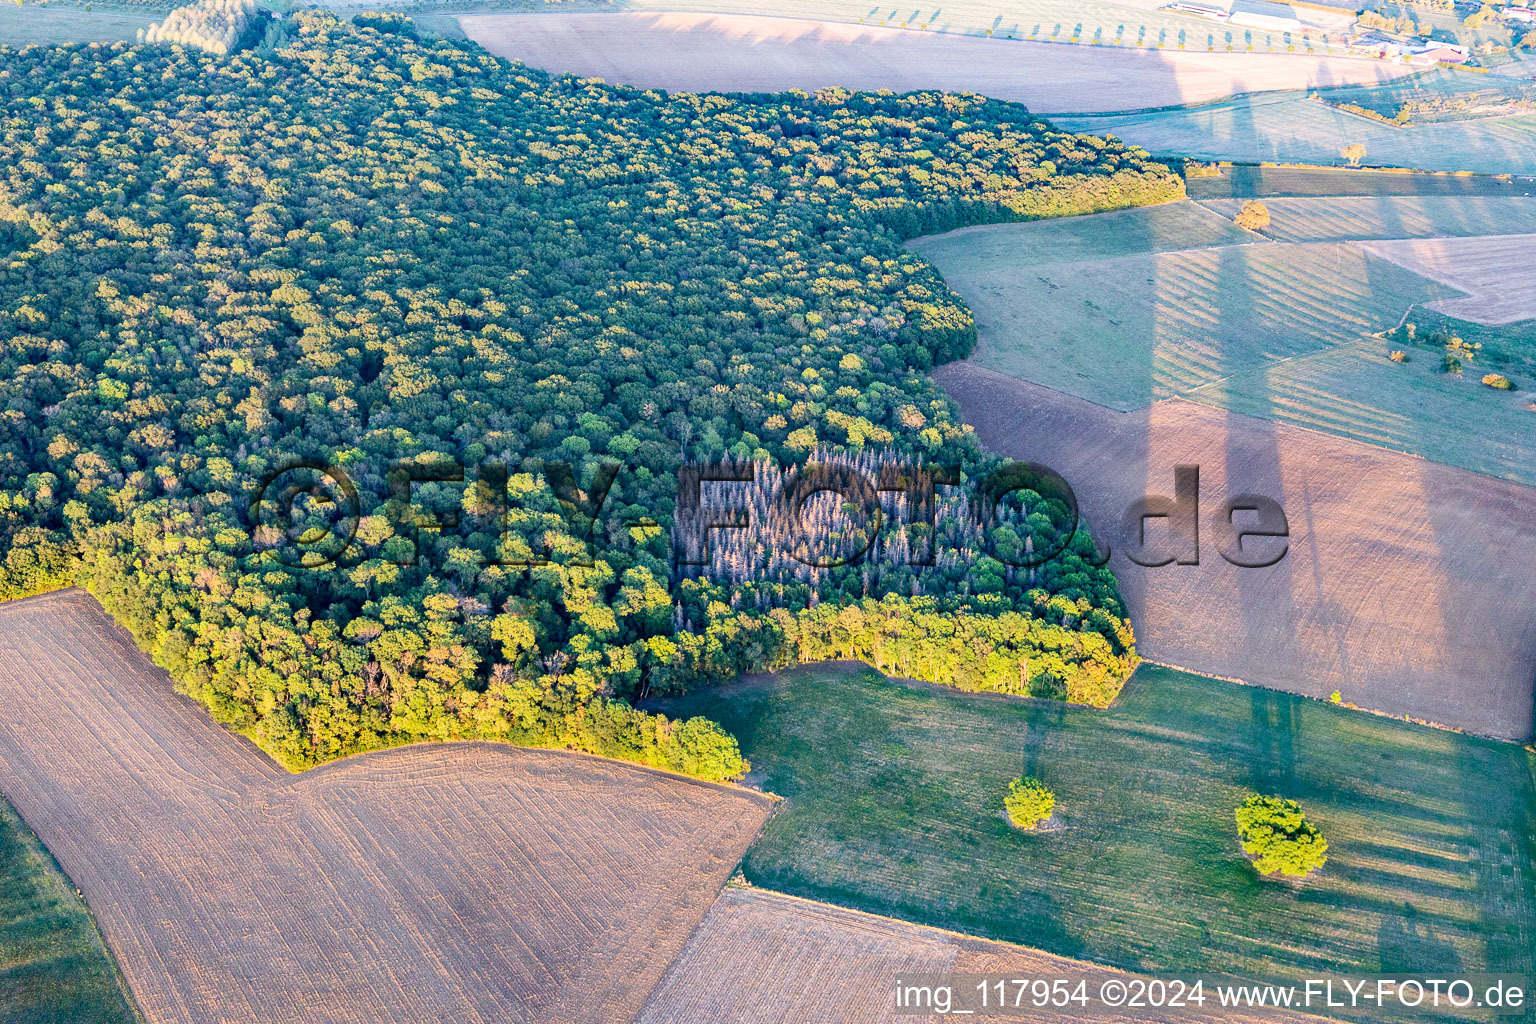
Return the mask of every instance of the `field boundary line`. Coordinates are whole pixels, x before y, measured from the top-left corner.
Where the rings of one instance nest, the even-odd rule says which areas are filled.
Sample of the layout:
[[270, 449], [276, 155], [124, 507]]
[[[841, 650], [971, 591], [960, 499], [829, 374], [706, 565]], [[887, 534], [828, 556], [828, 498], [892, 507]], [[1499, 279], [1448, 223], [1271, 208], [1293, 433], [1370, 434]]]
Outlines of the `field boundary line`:
[[652, 766], [567, 748], [530, 746], [494, 740], [474, 739], [451, 739], [409, 742], [349, 755], [290, 774], [275, 789], [285, 790], [307, 782], [331, 781], [326, 777], [348, 769], [361, 769], [364, 760], [387, 757], [403, 751], [423, 752], [431, 748], [454, 748], [477, 747], [496, 752], [529, 751], [572, 759], [593, 761], [689, 784], [701, 788], [736, 795], [746, 795], [755, 802], [771, 808], [784, 798], [737, 784], [711, 782]]
[[[1188, 103], [1112, 111], [1056, 112], [1044, 116], [1051, 118], [1070, 118], [1080, 120], [1190, 112], [1233, 103], [1244, 100], [1254, 101], [1259, 100], [1277, 102], [1292, 98], [1305, 98], [1310, 90], [1306, 88], [1278, 88], [1238, 92], [1207, 100]], [[1218, 55], [1209, 51], [1171, 51], [1210, 56]], [[1330, 54], [1304, 54], [1312, 59], [1342, 56]], [[1416, 77], [1417, 73], [1401, 76], [1388, 82], [1404, 81]], [[1266, 51], [1265, 56], [1298, 56], [1291, 53], [1271, 53]], [[1236, 56], [1236, 52], [1222, 55]], [[1245, 51], [1241, 56], [1249, 56]]]
[[960, 236], [972, 233], [991, 231], [1001, 227], [1030, 224], [1067, 222], [1094, 217], [1100, 217], [1175, 205], [1185, 202], [1195, 202], [1186, 192], [1184, 196], [1152, 203], [1055, 217], [1050, 216], [1027, 219], [1002, 221], [985, 224], [972, 224], [932, 234], [914, 236], [902, 242], [900, 246], [928, 261], [927, 257], [909, 246], [914, 242]]
[[0, 789], [0, 800], [5, 804], [0, 809], [0, 817], [8, 814], [20, 824], [23, 831], [20, 837], [23, 847], [42, 862], [45, 875], [50, 869], [66, 882], [69, 888], [79, 900], [93, 936], [102, 951], [127, 1005], [128, 1010], [135, 1024], [147, 1024], [136, 996], [123, 973], [117, 955], [107, 941], [94, 911], [80, 888], [25, 818], [7, 793]]
[[[1033, 387], [1037, 387], [1063, 397], [1075, 400], [1116, 415], [1130, 417], [1151, 408], [1156, 402], [1130, 410], [1123, 410], [1088, 399], [1033, 381], [1022, 381]], [[981, 365], [974, 361], [974, 352], [971, 356], [935, 367], [927, 373], [931, 380], [934, 372], [952, 366], [968, 366], [996, 374], [1009, 380], [1018, 381], [1019, 379]], [[935, 381], [943, 389], [942, 383]], [[1166, 401], [1169, 399], [1161, 399], [1157, 401]]]
[[[1028, 694], [988, 690], [967, 690], [954, 686], [891, 674], [863, 661], [847, 659], [835, 659], [822, 661], [800, 662], [774, 672], [746, 674], [730, 685], [743, 684], [749, 685], [781, 674], [806, 669], [832, 670], [844, 674], [867, 670], [890, 682], [911, 689], [942, 694], [947, 697], [977, 698], [1006, 703], [1019, 702], [1029, 705], [1050, 708], [1070, 708], [1101, 711], [1106, 709], [1090, 704], [1060, 699], [1036, 697]], [[1127, 681], [1136, 673], [1134, 668], [1126, 677]], [[711, 692], [721, 692], [717, 686]], [[1137, 669], [1143, 659], [1138, 659]], [[789, 798], [777, 797], [783, 801]]]
[[1532, 501], [1536, 504], [1536, 485], [1482, 471], [1431, 459], [1420, 453], [1364, 440], [1348, 435], [1329, 431], [1292, 420], [1251, 415], [1192, 397], [1194, 393], [1206, 387], [1250, 373], [1265, 371], [1282, 362], [1299, 361], [1364, 345], [1380, 339], [1367, 335], [1354, 341], [1341, 343], [1322, 350], [1291, 357], [1202, 385], [1186, 393], [1166, 397], [1134, 410], [1122, 411], [1031, 381], [1023, 380], [973, 362], [968, 358], [936, 367], [930, 373], [953, 366], [965, 366], [991, 375], [1011, 384], [1040, 389], [1124, 417], [1136, 415], [1170, 403], [1182, 403], [1250, 421], [1256, 424], [1272, 424], [1317, 435], [1338, 442], [1401, 455], [1457, 472], [1495, 481], [1501, 485], [1516, 488], [1532, 493]]
[[1329, 699], [1258, 683], [1236, 677], [1220, 675], [1150, 658], [1144, 658], [1142, 663], [1170, 669], [1191, 675], [1200, 676], [1251, 688], [1305, 699], [1379, 717], [1443, 731], [1523, 747], [1531, 746], [1521, 741], [1484, 734], [1470, 730], [1408, 715], [1401, 715], [1344, 701], [1336, 704]]

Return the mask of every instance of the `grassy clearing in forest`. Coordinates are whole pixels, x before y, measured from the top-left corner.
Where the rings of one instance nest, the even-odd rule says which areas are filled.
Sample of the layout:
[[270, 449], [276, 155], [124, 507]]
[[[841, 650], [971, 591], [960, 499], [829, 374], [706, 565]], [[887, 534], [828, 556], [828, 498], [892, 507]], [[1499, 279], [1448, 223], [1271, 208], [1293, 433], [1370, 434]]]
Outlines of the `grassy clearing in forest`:
[[11, 807], [0, 798], [0, 1015], [9, 1024], [130, 1024], [138, 1020], [121, 985], [118, 973], [89, 912], [51, 856]]
[[[749, 881], [793, 894], [1030, 945], [1127, 968], [1206, 971], [1291, 979], [1315, 971], [1532, 970], [1536, 965], [1536, 756], [1518, 746], [1422, 727], [1298, 697], [1146, 665], [1110, 711], [955, 693], [889, 680], [864, 667], [811, 666], [672, 701], [668, 712], [710, 715], [738, 736], [763, 788], [788, 798], [743, 862]], [[1329, 864], [1301, 885], [1260, 879], [1237, 848], [1232, 810], [1251, 790], [1298, 798], [1331, 843]], [[1012, 829], [1001, 812], [1008, 780], [1022, 773], [1039, 776], [1056, 794], [1060, 827], [1032, 834]]]

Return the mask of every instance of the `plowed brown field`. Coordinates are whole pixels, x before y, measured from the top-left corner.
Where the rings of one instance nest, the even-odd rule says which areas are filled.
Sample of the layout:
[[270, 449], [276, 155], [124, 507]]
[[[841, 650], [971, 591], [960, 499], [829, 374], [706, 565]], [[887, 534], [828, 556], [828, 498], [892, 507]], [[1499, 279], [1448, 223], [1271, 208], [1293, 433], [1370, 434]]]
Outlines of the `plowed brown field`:
[[[1095, 994], [1101, 981], [1129, 975], [1023, 947], [977, 939], [761, 890], [730, 887], [723, 892], [642, 1013], [636, 1024], [803, 1024], [817, 1021], [844, 1024], [938, 1023], [953, 1017], [896, 1012], [895, 981], [949, 975], [993, 975], [1006, 978], [1085, 980]], [[1314, 1018], [1276, 1011], [1249, 1013], [1213, 1009], [1208, 1015], [1190, 1007], [1160, 1015], [1152, 1010], [1118, 1012], [1098, 1006], [1091, 1012], [1074, 1012], [1073, 1007], [1037, 1010], [1027, 1005], [1010, 1009], [1006, 1019], [1068, 1024], [1079, 1019], [1115, 1024], [1147, 1020], [1302, 1021]]]
[[479, 744], [415, 747], [366, 755], [291, 777], [241, 739], [220, 729], [143, 656], [87, 595], [67, 592], [0, 606], [0, 787], [87, 897], [149, 1024], [378, 1024], [630, 1021], [685, 943], [768, 814], [767, 798], [590, 757]]
[[[963, 362], [941, 368], [934, 377], [956, 399], [984, 445], [1007, 455], [1047, 464], [1070, 480], [1089, 525], [1112, 546], [1111, 563], [1129, 606], [1141, 653], [1151, 660], [1316, 697], [1340, 691], [1345, 702], [1501, 738], [1530, 738], [1536, 661], [1536, 490], [1337, 437], [1175, 399], [1123, 414]], [[1174, 494], [1173, 471], [1181, 463], [1200, 467], [1200, 564], [1145, 567], [1127, 557], [1126, 513], [1142, 496]], [[1270, 568], [1237, 568], [1219, 555], [1217, 531], [1226, 500], [1243, 493], [1269, 496], [1283, 507], [1290, 529], [1287, 555]], [[1160, 525], [1148, 531], [1162, 545]]]

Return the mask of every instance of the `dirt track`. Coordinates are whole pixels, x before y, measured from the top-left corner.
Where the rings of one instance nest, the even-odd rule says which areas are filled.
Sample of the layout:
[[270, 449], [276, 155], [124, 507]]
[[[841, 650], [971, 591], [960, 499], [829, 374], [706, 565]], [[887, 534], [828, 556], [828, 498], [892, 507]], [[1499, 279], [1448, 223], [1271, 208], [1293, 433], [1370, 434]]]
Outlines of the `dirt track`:
[[0, 606], [0, 787], [85, 894], [150, 1024], [339, 1024], [630, 1021], [687, 940], [768, 814], [767, 798], [588, 757], [480, 744], [416, 747], [365, 755], [292, 777], [209, 720], [201, 707], [180, 696], [86, 594], [69, 592]]
[[670, 91], [770, 92], [838, 86], [857, 89], [970, 91], [1023, 103], [1040, 112], [1105, 112], [1207, 101], [1243, 92], [1386, 81], [1412, 69], [1377, 61], [1284, 54], [1216, 53], [1037, 43], [837, 23], [743, 15], [632, 12], [622, 13], [461, 16], [465, 33], [493, 53], [545, 69]]
[[[1536, 490], [1340, 438], [1174, 399], [1124, 414], [964, 363], [942, 367], [933, 376], [956, 399], [984, 445], [1003, 454], [1047, 464], [1068, 478], [1097, 537], [1111, 542], [1112, 560], [1145, 657], [1202, 672], [1324, 698], [1336, 689], [1350, 703], [1509, 740], [1530, 738], [1536, 668]], [[1200, 466], [1200, 564], [1145, 568], [1128, 558], [1124, 515], [1141, 496], [1174, 494], [1173, 466]], [[1271, 568], [1237, 568], [1221, 558], [1216, 528], [1225, 500], [1238, 493], [1260, 493], [1281, 503], [1291, 531], [1287, 555]], [[1160, 545], [1162, 527], [1148, 531]]]

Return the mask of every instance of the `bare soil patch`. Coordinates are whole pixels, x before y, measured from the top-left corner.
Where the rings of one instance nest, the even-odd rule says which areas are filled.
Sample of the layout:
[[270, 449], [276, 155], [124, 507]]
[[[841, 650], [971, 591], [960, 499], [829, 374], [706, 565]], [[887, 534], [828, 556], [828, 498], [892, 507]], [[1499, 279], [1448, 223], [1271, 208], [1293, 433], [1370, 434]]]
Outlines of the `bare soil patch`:
[[[1530, 738], [1536, 661], [1536, 490], [1333, 436], [1175, 399], [1123, 414], [963, 362], [935, 372], [988, 448], [1050, 466], [1067, 477], [1096, 536], [1112, 545], [1111, 557], [1144, 657], [1196, 671], [1318, 697], [1340, 690], [1345, 702], [1509, 740]], [[1200, 471], [1200, 564], [1145, 567], [1128, 558], [1126, 514], [1142, 496], [1174, 494], [1174, 466], [1197, 465]], [[1286, 556], [1269, 568], [1238, 568], [1221, 557], [1218, 528], [1226, 500], [1241, 493], [1269, 496], [1283, 507], [1291, 530]], [[1152, 525], [1148, 535], [1161, 545], [1162, 526]]]
[[1037, 43], [797, 19], [725, 14], [627, 12], [621, 13], [464, 16], [459, 20], [466, 34], [493, 53], [548, 70], [673, 91], [768, 92], [838, 86], [855, 89], [968, 91], [1023, 103], [1040, 112], [1104, 112], [1202, 102], [1246, 92], [1383, 82], [1410, 69], [1374, 61], [1293, 54], [1218, 53]]
[[[808, 1021], [836, 1021], [842, 1024], [893, 1024], [897, 1022], [940, 1022], [949, 1017], [894, 1012], [895, 980], [947, 974], [996, 974], [1011, 977], [1084, 979], [1093, 993], [1104, 980], [1130, 977], [1110, 969], [1020, 946], [977, 939], [758, 889], [731, 887], [725, 889], [638, 1019], [637, 1024], [690, 1024], [727, 1019], [744, 1024], [801, 1024]], [[1272, 1011], [1247, 1014], [1229, 1010], [1213, 1011], [1209, 1017], [1191, 1008], [1161, 1017], [1147, 1010], [1119, 1014], [1101, 1008], [1077, 1015], [1071, 1008], [1035, 1010], [1027, 1007], [1009, 1011], [1009, 1019], [1049, 1022], [1157, 1020], [1161, 1019], [1306, 1020], [1301, 1015]], [[728, 1018], [721, 1015], [721, 1007], [732, 1008]]]
[[1427, 304], [1432, 308], [1448, 315], [1486, 325], [1501, 325], [1536, 318], [1536, 233], [1471, 237], [1357, 242], [1358, 247], [1413, 271], [1469, 293], [1466, 297], [1443, 299]]
[[762, 796], [580, 755], [473, 744], [414, 747], [365, 755], [291, 777], [241, 739], [213, 725], [199, 705], [181, 697], [86, 594], [68, 592], [0, 606], [0, 756], [5, 794], [84, 892], [149, 1024], [305, 1022], [311, 1024], [632, 1020], [766, 819], [770, 801]]

